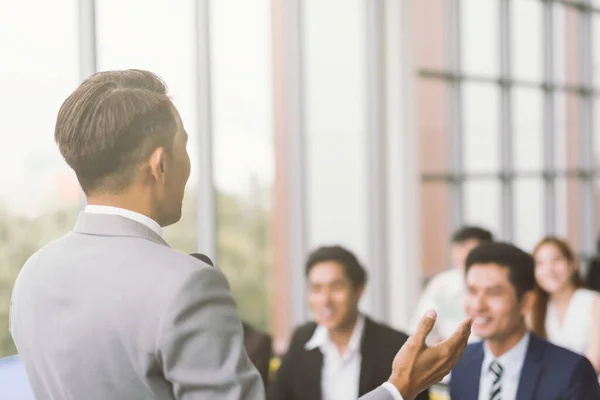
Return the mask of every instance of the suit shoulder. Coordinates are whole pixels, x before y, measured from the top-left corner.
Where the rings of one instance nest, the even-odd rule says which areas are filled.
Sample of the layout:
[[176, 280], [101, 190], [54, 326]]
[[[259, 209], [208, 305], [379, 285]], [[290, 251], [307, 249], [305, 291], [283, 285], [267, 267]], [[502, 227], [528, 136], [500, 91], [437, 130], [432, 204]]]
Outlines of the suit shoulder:
[[375, 336], [380, 340], [390, 341], [394, 343], [399, 343], [403, 344], [407, 340], [409, 336], [403, 331], [397, 330], [383, 323], [375, 321], [369, 318], [366, 319], [366, 324], [369, 325], [374, 337]]
[[464, 367], [468, 366], [473, 363], [473, 359], [479, 356], [483, 356], [483, 342], [474, 342], [476, 343], [471, 343], [466, 346], [464, 351], [462, 355], [452, 370], [453, 374]]
[[295, 327], [290, 344], [290, 350], [293, 348], [302, 347], [309, 341], [318, 326], [315, 322], [311, 321], [299, 326]]
[[584, 360], [588, 360], [584, 356], [562, 347], [556, 345], [540, 338], [536, 338], [544, 348], [544, 356], [545, 364], [551, 366], [557, 366], [561, 369], [567, 368], [575, 366]]
[[172, 276], [187, 277], [201, 271], [208, 273], [212, 273], [223, 274], [219, 270], [190, 255], [167, 246], [158, 245], [148, 241], [144, 244], [152, 248], [148, 250], [148, 255], [144, 261], [146, 269], [154, 268], [158, 274]]

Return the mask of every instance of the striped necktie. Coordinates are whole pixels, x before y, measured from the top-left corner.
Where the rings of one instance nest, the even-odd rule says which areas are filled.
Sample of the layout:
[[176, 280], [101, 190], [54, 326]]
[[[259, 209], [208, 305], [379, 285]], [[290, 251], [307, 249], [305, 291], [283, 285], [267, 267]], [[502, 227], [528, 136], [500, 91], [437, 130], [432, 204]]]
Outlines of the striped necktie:
[[493, 383], [492, 385], [489, 400], [501, 400], [501, 379], [503, 371], [503, 367], [495, 360], [490, 364], [490, 371], [492, 375], [493, 379]]

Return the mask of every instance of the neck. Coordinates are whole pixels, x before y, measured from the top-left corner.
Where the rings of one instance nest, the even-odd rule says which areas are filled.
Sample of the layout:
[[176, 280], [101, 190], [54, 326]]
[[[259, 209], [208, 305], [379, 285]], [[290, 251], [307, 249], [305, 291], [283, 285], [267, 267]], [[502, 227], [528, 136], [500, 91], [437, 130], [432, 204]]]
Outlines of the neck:
[[551, 300], [555, 305], [556, 307], [561, 308], [565, 307], [569, 304], [570, 300], [574, 293], [576, 289], [573, 285], [569, 284], [564, 288], [550, 295]]
[[130, 210], [146, 216], [160, 223], [151, 206], [147, 202], [139, 201], [142, 196], [138, 193], [129, 193], [112, 194], [100, 193], [102, 194], [94, 194], [87, 196], [87, 204], [92, 205], [110, 206]]
[[501, 356], [510, 350], [523, 338], [527, 331], [525, 324], [523, 323], [514, 333], [500, 340], [496, 340], [490, 339], [486, 340], [486, 344], [493, 355], [497, 358]]
[[349, 321], [341, 326], [335, 329], [330, 329], [329, 332], [330, 339], [334, 342], [340, 354], [344, 353], [347, 347], [350, 340], [358, 319], [358, 313], [349, 320]]

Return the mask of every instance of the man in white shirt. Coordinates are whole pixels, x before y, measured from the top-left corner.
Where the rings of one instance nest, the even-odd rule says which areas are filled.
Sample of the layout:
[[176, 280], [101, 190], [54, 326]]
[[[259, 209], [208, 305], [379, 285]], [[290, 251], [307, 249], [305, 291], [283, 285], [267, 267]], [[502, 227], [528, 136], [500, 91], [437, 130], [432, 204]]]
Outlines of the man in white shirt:
[[[308, 285], [308, 301], [316, 322], [310, 322], [296, 329], [287, 352], [269, 393], [268, 400], [298, 400], [309, 399], [332, 400], [353, 400], [386, 382], [394, 354], [409, 338], [403, 333], [375, 321], [359, 312], [358, 303], [364, 291], [367, 279], [366, 271], [353, 253], [340, 246], [325, 246], [317, 249], [310, 254], [305, 266]], [[428, 391], [418, 395], [419, 400], [428, 400]]]
[[532, 256], [510, 244], [500, 243], [485, 243], [472, 250], [466, 260], [466, 281], [467, 291], [465, 306], [467, 314], [474, 319], [473, 333], [482, 338], [483, 342], [470, 344], [451, 373], [450, 390], [452, 399], [469, 400], [566, 400], [587, 400], [600, 399], [600, 390], [594, 369], [586, 358], [547, 342], [528, 332], [525, 320], [535, 302], [534, 260]]
[[[449, 337], [466, 316], [463, 305], [463, 299], [465, 294], [464, 273], [465, 261], [470, 251], [479, 244], [493, 241], [493, 236], [488, 230], [475, 226], [464, 226], [453, 233], [451, 240], [451, 253], [452, 267], [435, 275], [427, 284], [420, 297], [409, 328], [410, 333], [414, 332], [418, 325], [421, 314], [432, 307], [438, 314], [438, 320], [434, 329], [428, 338], [428, 343], [436, 343]], [[472, 335], [469, 341], [476, 341], [476, 337]]]

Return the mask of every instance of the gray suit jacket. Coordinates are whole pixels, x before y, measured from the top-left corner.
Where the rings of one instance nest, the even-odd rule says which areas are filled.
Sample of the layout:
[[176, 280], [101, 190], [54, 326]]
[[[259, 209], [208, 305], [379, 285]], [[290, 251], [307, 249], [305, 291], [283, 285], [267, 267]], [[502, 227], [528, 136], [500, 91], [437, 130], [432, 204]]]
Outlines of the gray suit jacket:
[[[49, 244], [33, 255], [24, 266], [14, 286], [11, 304], [11, 331], [37, 400], [177, 399], [194, 400], [263, 400], [264, 390], [260, 376], [248, 358], [244, 349], [242, 326], [226, 279], [221, 272], [188, 255], [172, 249], [155, 233], [144, 225], [120, 216], [82, 213], [73, 232]], [[367, 400], [393, 400], [390, 394], [381, 388], [363, 398]]]

